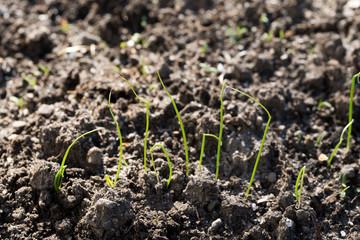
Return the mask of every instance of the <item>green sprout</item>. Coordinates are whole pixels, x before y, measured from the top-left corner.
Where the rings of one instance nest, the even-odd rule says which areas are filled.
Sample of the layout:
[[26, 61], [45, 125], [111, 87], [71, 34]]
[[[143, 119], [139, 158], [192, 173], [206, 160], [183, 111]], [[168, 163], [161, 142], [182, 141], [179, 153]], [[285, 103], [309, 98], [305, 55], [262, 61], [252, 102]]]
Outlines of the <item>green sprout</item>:
[[49, 75], [50, 71], [47, 67], [42, 64], [38, 64], [39, 69], [40, 69], [44, 72], [46, 76]]
[[36, 85], [36, 81], [30, 77], [29, 76], [25, 76], [24, 75], [23, 80], [27, 81], [30, 85], [34, 87]]
[[329, 108], [332, 108], [333, 107], [332, 104], [326, 101], [324, 101], [320, 100], [317, 107], [319, 109], [323, 106], [325, 106]]
[[117, 66], [114, 66], [114, 70], [119, 73], [121, 72], [121, 68]]
[[346, 181], [347, 181], [346, 174], [343, 174], [342, 177], [342, 186], [345, 188], [347, 186]]
[[159, 148], [160, 146], [166, 156], [168, 162], [169, 168], [169, 178], [167, 184], [167, 189], [169, 186], [171, 181], [172, 173], [172, 167], [170, 159], [166, 150], [161, 144], [158, 143], [154, 145], [150, 150], [151, 158], [153, 166], [157, 179], [158, 183], [159, 181], [159, 177], [157, 172], [156, 169], [153, 157], [153, 152], [154, 148], [158, 146]]
[[344, 188], [340, 193], [340, 197], [343, 198], [346, 196], [346, 190], [350, 188], [350, 186], [348, 186]]
[[60, 169], [57, 173], [54, 180], [54, 188], [57, 193], [60, 190], [62, 182], [64, 175], [65, 170], [67, 166], [66, 164], [65, 166], [65, 162], [71, 148], [78, 140], [86, 135], [99, 130], [100, 129], [96, 129], [92, 130], [83, 134], [77, 138], [76, 139], [68, 148], [63, 158], [62, 163], [60, 167]]
[[201, 168], [203, 158], [205, 145], [205, 137], [213, 137], [219, 141], [219, 138], [216, 136], [212, 134], [206, 134], [204, 133], [203, 135], [202, 144], [200, 156], [199, 161], [199, 168]]
[[322, 141], [323, 137], [323, 136], [324, 135], [320, 134], [317, 139], [315, 145], [315, 147], [318, 147], [319, 146], [321, 141]]
[[145, 99], [137, 95], [137, 94], [132, 86], [128, 80], [123, 77], [121, 78], [126, 81], [130, 87], [136, 97], [142, 102], [146, 104], [146, 127], [145, 131], [144, 148], [144, 168], [146, 173], [147, 171], [146, 165], [147, 147], [148, 132], [149, 128], [149, 110], [150, 102], [149, 102]]
[[268, 33], [264, 33], [263, 35], [265, 39], [266, 42], [270, 42], [272, 39], [273, 35], [273, 31], [270, 30]]
[[[301, 200], [301, 195], [302, 191], [303, 183], [306, 167], [305, 165], [300, 171], [298, 175], [295, 187], [295, 194], [296, 200], [298, 201], [298, 205], [300, 208]], [[300, 188], [300, 189], [298, 192], [299, 183], [301, 177]]]
[[205, 41], [203, 44], [202, 49], [202, 53], [205, 54], [206, 54], [208, 46], [207, 42]]
[[279, 38], [282, 40], [284, 40], [285, 36], [284, 38], [284, 31], [282, 28], [279, 32]]
[[339, 142], [334, 149], [328, 161], [327, 166], [328, 167], [329, 167], [335, 154], [337, 150], [341, 144], [343, 140], [343, 136], [345, 132], [349, 127], [349, 130], [351, 126], [354, 121], [354, 119], [352, 119], [344, 128], [341, 134]]
[[241, 37], [242, 35], [248, 32], [248, 29], [244, 26], [237, 26], [237, 36]]
[[264, 144], [271, 119], [271, 116], [268, 110], [259, 102], [255, 99], [249, 95], [241, 91], [234, 88], [230, 88], [246, 96], [254, 101], [264, 109], [268, 115], [268, 121], [266, 126], [265, 129], [261, 144], [254, 167], [251, 178], [246, 194], [246, 198], [248, 197], [252, 183], [254, 178], [259, 161]]
[[228, 37], [232, 40], [233, 45], [236, 45], [237, 44], [237, 40], [235, 35], [232, 29], [233, 28], [227, 28], [227, 33]]
[[146, 76], [147, 73], [146, 68], [145, 61], [146, 60], [142, 59], [142, 75], [145, 76]]
[[266, 13], [262, 13], [260, 17], [260, 21], [264, 23], [268, 23], [269, 21], [269, 20]]
[[[355, 85], [355, 80], [360, 77], [360, 72], [356, 74], [355, 74], [352, 79], [351, 91], [350, 95], [349, 110], [349, 123], [352, 119], [352, 115], [353, 101], [353, 97]], [[350, 148], [350, 142], [351, 136], [352, 126], [349, 126], [349, 128], [347, 140], [347, 150], [351, 149]]]
[[144, 29], [147, 25], [147, 16], [142, 16], [141, 19], [141, 25]]
[[221, 143], [223, 128], [223, 94], [225, 89], [226, 81], [223, 84], [221, 91], [220, 98], [221, 105], [220, 110], [220, 122], [219, 137], [216, 136], [212, 134], [203, 134], [202, 144], [199, 162], [199, 168], [201, 168], [202, 161], [204, 153], [205, 143], [205, 137], [213, 137], [217, 139], [218, 140], [217, 155], [216, 174], [215, 180], [216, 179], [217, 181], [218, 177], [219, 169], [220, 158], [220, 154], [222, 142]]
[[19, 108], [22, 108], [23, 106], [23, 98], [18, 98], [14, 96], [10, 96], [10, 101], [12, 101], [17, 104]]
[[[106, 174], [105, 178], [109, 187], [113, 187], [116, 185], [117, 181], [120, 171], [122, 162], [123, 150], [123, 146], [122, 137], [119, 125], [112, 111], [110, 102], [111, 98], [111, 92], [110, 90], [108, 104], [110, 113], [116, 125], [119, 137], [120, 146], [118, 147], [120, 148], [119, 163], [118, 169], [113, 183], [110, 178], [110, 177]], [[128, 166], [126, 162], [124, 161], [126, 166]]]
[[309, 49], [310, 54], [313, 55], [314, 55], [315, 51], [314, 52], [314, 47], [312, 46], [310, 46]]
[[189, 163], [188, 150], [186, 138], [186, 135], [182, 121], [178, 110], [174, 99], [173, 98], [167, 90], [160, 76], [159, 71], [157, 71], [158, 76], [161, 83], [166, 93], [169, 97], [173, 105], [175, 111], [178, 118], [178, 119], [181, 129], [184, 142], [185, 153], [186, 157], [186, 176], [190, 175], [189, 174]]
[[207, 73], [210, 72], [212, 72], [217, 73], [218, 71], [216, 68], [212, 67], [211, 67], [208, 65], [204, 63], [199, 63], [199, 67], [203, 68]]

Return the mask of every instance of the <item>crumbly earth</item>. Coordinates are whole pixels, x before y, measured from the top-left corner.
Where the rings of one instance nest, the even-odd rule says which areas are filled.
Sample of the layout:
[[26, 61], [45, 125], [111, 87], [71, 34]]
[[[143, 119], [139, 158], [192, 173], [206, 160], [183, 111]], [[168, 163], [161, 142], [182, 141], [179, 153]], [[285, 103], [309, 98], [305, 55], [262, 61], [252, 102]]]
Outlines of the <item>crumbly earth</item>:
[[[0, 239], [290, 239], [360, 239], [360, 167], [360, 104], [358, 82], [355, 86], [353, 124], [350, 151], [346, 151], [346, 139], [340, 146], [330, 167], [326, 167], [327, 159], [338, 142], [342, 130], [348, 122], [348, 108], [352, 75], [360, 71], [360, 4], [358, 0], [271, 0], [236, 1], [232, 0], [163, 1], [67, 0], [0, 0]], [[198, 167], [203, 133], [218, 135], [220, 126], [220, 90], [225, 79], [228, 86], [242, 90], [260, 101], [271, 112], [272, 118], [250, 195], [246, 200], [245, 196], [268, 117], [260, 105], [228, 88], [224, 92], [224, 124], [221, 151], [219, 179], [215, 180], [217, 139], [207, 137], [202, 167]], [[124, 160], [116, 186], [112, 189], [106, 185], [105, 174], [114, 179], [119, 159], [119, 137], [108, 107], [108, 97], [112, 89], [111, 105], [122, 132]], [[189, 151], [189, 173], [187, 177], [184, 143], [179, 123], [172, 104], [157, 78], [157, 69], [175, 100], [184, 124]], [[53, 182], [67, 148], [79, 135], [96, 128], [101, 130], [81, 138], [70, 150], [61, 190], [55, 193]], [[150, 102], [150, 120], [146, 173], [143, 162], [146, 115], [145, 104], [137, 99], [127, 84], [120, 76], [127, 78], [139, 95]], [[166, 187], [169, 169], [165, 155], [158, 148], [153, 151], [160, 183], [152, 167], [149, 149], [156, 143], [162, 143], [168, 151], [173, 170], [170, 186]], [[295, 199], [294, 190], [299, 170], [306, 166], [300, 206]], [[341, 197], [343, 175], [347, 188], [345, 197]], [[51, 71], [47, 74], [38, 67], [40, 63]], [[331, 103], [318, 108], [319, 101]]]

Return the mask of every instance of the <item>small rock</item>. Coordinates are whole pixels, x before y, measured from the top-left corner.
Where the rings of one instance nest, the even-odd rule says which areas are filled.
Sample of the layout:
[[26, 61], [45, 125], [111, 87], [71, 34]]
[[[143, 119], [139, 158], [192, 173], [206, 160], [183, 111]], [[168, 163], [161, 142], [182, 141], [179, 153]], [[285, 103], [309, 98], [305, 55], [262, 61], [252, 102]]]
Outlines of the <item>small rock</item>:
[[209, 229], [208, 230], [209, 233], [213, 233], [217, 231], [222, 224], [222, 220], [219, 218], [214, 221], [212, 223]]
[[58, 221], [55, 222], [55, 229], [58, 234], [68, 234], [70, 231], [72, 227], [72, 225], [70, 219], [66, 218], [65, 219]]
[[31, 172], [30, 183], [31, 186], [35, 189], [39, 190], [52, 189], [54, 186], [54, 178], [60, 168], [60, 165], [56, 163], [49, 162], [42, 160], [35, 160], [33, 164]]
[[340, 176], [343, 176], [345, 174], [347, 179], [353, 179], [355, 178], [358, 167], [357, 168], [356, 164], [348, 164], [343, 166], [340, 172]]
[[20, 121], [15, 121], [12, 123], [12, 127], [16, 129], [20, 129], [26, 126], [28, 124], [24, 121], [18, 120]]
[[305, 222], [309, 220], [310, 214], [309, 212], [301, 209], [300, 209], [296, 211], [296, 217], [297, 221], [301, 222]]
[[277, 179], [276, 173], [274, 172], [270, 172], [268, 175], [268, 181], [271, 183], [275, 183]]
[[95, 166], [103, 165], [103, 156], [102, 152], [99, 148], [95, 147], [92, 147], [88, 152], [86, 160], [88, 164]]
[[101, 39], [97, 36], [87, 32], [79, 32], [74, 38], [72, 42], [73, 45], [89, 45], [93, 44], [97, 45], [100, 41], [101, 43]]
[[38, 108], [37, 113], [38, 114], [39, 114], [45, 117], [50, 117], [54, 110], [54, 105], [43, 104]]
[[328, 157], [328, 156], [322, 153], [320, 153], [318, 157], [318, 160], [321, 162], [327, 162], [329, 158]]

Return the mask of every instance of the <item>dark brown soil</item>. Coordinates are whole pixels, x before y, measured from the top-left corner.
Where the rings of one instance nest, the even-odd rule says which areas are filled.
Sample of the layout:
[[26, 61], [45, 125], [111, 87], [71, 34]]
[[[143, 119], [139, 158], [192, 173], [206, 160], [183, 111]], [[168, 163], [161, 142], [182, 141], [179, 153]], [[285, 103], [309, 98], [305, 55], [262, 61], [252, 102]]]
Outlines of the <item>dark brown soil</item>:
[[[353, 126], [350, 151], [346, 151], [346, 139], [338, 150], [330, 168], [326, 168], [326, 160], [339, 140], [342, 129], [348, 122], [348, 108], [352, 75], [360, 71], [360, 5], [358, 0], [274, 0], [230, 1], [220, 0], [175, 1], [35, 0], [0, 1], [0, 239], [317, 239], [360, 239], [360, 166], [360, 105], [358, 83], [355, 87]], [[224, 95], [224, 125], [221, 150], [219, 179], [215, 180], [217, 139], [207, 138], [202, 168], [198, 168], [203, 133], [218, 135], [220, 126], [220, 89], [226, 79], [227, 85], [248, 93], [261, 102], [271, 113], [272, 119], [249, 198], [245, 196], [268, 117], [262, 108], [249, 99], [227, 88]], [[112, 88], [111, 104], [123, 136], [124, 158], [128, 164], [122, 166], [117, 185], [113, 189], [106, 185], [105, 174], [115, 177], [119, 155], [119, 138], [108, 108], [107, 98]], [[147, 159], [148, 173], [144, 171], [143, 154], [146, 116], [145, 105], [136, 98], [117, 71], [129, 80], [139, 95], [150, 101], [150, 122]], [[175, 100], [184, 123], [189, 150], [189, 176], [186, 176], [185, 152], [180, 126], [172, 104], [157, 78], [157, 69]], [[101, 129], [79, 140], [70, 151], [61, 190], [55, 193], [53, 182], [67, 148], [79, 135], [96, 128]], [[161, 180], [158, 184], [151, 162], [149, 149], [156, 143], [163, 143], [170, 155], [173, 171], [170, 187], [166, 188], [169, 170], [165, 156], [160, 150], [155, 150], [155, 164]], [[306, 170], [300, 207], [296, 202], [294, 192], [297, 175], [304, 165]], [[342, 175], [346, 175], [346, 196], [341, 198]], [[39, 69], [39, 63], [50, 69], [49, 75]], [[329, 102], [331, 106], [317, 107], [320, 100]], [[34, 86], [23, 78], [36, 80]], [[15, 101], [23, 98], [22, 108]]]

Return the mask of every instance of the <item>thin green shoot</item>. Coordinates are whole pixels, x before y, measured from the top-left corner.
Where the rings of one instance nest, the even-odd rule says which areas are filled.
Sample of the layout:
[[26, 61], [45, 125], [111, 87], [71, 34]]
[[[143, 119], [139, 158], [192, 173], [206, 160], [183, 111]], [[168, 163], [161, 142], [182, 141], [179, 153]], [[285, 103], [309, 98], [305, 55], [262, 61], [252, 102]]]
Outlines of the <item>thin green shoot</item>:
[[167, 189], [169, 186], [171, 181], [172, 173], [172, 167], [170, 159], [166, 150], [161, 144], [157, 143], [150, 149], [151, 158], [153, 166], [157, 179], [158, 183], [159, 181], [159, 177], [157, 172], [156, 169], [153, 156], [153, 151], [156, 146], [161, 147], [161, 148], [166, 156], [168, 162], [169, 168], [169, 178], [167, 184]]
[[243, 26], [237, 26], [237, 36], [240, 37], [244, 34], [246, 34], [248, 31], [247, 27]]
[[314, 47], [312, 46], [310, 46], [309, 49], [310, 54], [313, 55], [314, 55], [315, 51], [314, 52]]
[[220, 139], [216, 136], [212, 134], [205, 134], [204, 132], [202, 140], [202, 144], [200, 156], [199, 161], [199, 168], [201, 168], [203, 158], [205, 145], [205, 137], [213, 137], [218, 140]]
[[78, 140], [86, 135], [99, 130], [100, 129], [95, 129], [93, 130], [92, 130], [83, 134], [77, 138], [76, 139], [68, 148], [64, 156], [61, 164], [60, 169], [57, 173], [54, 180], [54, 188], [57, 193], [60, 190], [62, 182], [64, 175], [65, 170], [67, 166], [66, 164], [65, 166], [65, 162], [71, 148]]
[[347, 179], [346, 174], [343, 174], [342, 177], [342, 185], [344, 188], [348, 185], [346, 183]]
[[212, 67], [204, 63], [199, 63], [199, 67], [203, 68], [206, 72], [212, 72], [216, 73], [218, 72], [217, 68]]
[[[120, 151], [119, 160], [119, 164], [117, 172], [113, 183], [110, 178], [107, 174], [106, 174], [105, 178], [109, 187], [113, 187], [116, 185], [117, 181], [120, 171], [122, 162], [123, 150], [123, 146], [122, 137], [120, 129], [118, 122], [115, 117], [112, 111], [110, 102], [111, 98], [111, 90], [109, 94], [108, 104], [110, 113], [116, 125], [119, 137], [119, 141], [120, 145], [119, 144]], [[124, 161], [126, 166], [128, 166], [125, 160]]]
[[268, 23], [269, 21], [269, 20], [266, 13], [262, 13], [260, 17], [260, 21], [264, 23]]
[[140, 101], [146, 104], [146, 127], [145, 131], [144, 148], [144, 168], [146, 173], [147, 171], [146, 163], [147, 151], [147, 142], [148, 138], [149, 122], [149, 110], [150, 102], [143, 98], [139, 96], [138, 95], [128, 80], [123, 77], [120, 77], [127, 82], [134, 94]]
[[173, 105], [175, 111], [178, 118], [178, 119], [181, 129], [184, 142], [185, 153], [186, 159], [186, 176], [190, 175], [189, 174], [189, 163], [188, 148], [186, 139], [186, 135], [184, 127], [178, 110], [174, 99], [173, 98], [167, 90], [160, 76], [159, 71], [157, 71], [158, 76], [161, 83], [166, 93], [169, 97]]
[[159, 85], [155, 83], [152, 84], [150, 84], [148, 88], [149, 93], [150, 92]]
[[350, 188], [350, 186], [348, 186], [344, 188], [340, 193], [340, 197], [343, 198], [346, 196], [346, 190]]
[[279, 38], [282, 40], [286, 39], [285, 38], [284, 34], [284, 30], [282, 28], [279, 32]]
[[251, 187], [257, 168], [261, 154], [264, 144], [271, 119], [271, 116], [268, 110], [259, 102], [255, 99], [249, 95], [241, 91], [234, 88], [230, 88], [246, 96], [254, 101], [264, 109], [268, 115], [268, 121], [266, 126], [265, 129], [261, 144], [254, 167], [251, 178], [246, 194], [246, 198], [248, 197]]
[[14, 96], [10, 96], [10, 101], [12, 101], [17, 104], [19, 108], [22, 108], [23, 106], [23, 98], [18, 98]]
[[[350, 95], [349, 108], [349, 123], [352, 119], [353, 105], [353, 99], [355, 84], [355, 80], [360, 77], [360, 72], [356, 74], [355, 74], [352, 79], [351, 91]], [[349, 126], [349, 128], [347, 140], [347, 150], [351, 149], [350, 148], [350, 144], [351, 136], [352, 126]]]
[[354, 119], [352, 119], [351, 122], [348, 123], [344, 128], [341, 134], [339, 142], [334, 149], [328, 161], [327, 166], [328, 167], [329, 167], [335, 154], [337, 150], [341, 144], [343, 140], [343, 136], [346, 130], [351, 126], [354, 121]]
[[318, 147], [319, 146], [321, 141], [322, 141], [323, 137], [323, 136], [324, 135], [320, 134], [317, 139], [315, 145], [315, 147]]
[[145, 61], [146, 60], [142, 59], [142, 75], [145, 76], [146, 76], [147, 73], [146, 68]]
[[121, 68], [117, 66], [114, 66], [114, 70], [119, 73], [121, 72]]
[[264, 33], [263, 35], [265, 39], [266, 42], [270, 42], [272, 40], [273, 36], [273, 31], [269, 31], [268, 33]]
[[23, 79], [24, 80], [28, 82], [31, 86], [35, 86], [36, 85], [36, 81], [30, 77], [28, 76], [24, 76]]
[[144, 29], [147, 25], [147, 16], [142, 16], [141, 19], [141, 25]]
[[[301, 200], [301, 194], [302, 192], [303, 182], [305, 174], [306, 166], [304, 166], [300, 171], [298, 175], [295, 187], [295, 194], [296, 200], [298, 201], [298, 205], [300, 208]], [[300, 182], [300, 186], [300, 190], [298, 190], [299, 185], [299, 181]], [[301, 179], [301, 183], [300, 181], [300, 177]]]
[[46, 66], [42, 64], [38, 64], [39, 69], [40, 69], [46, 74], [44, 75], [49, 75], [50, 71]]
[[125, 48], [127, 46], [127, 42], [125, 41], [124, 41], [120, 43], [120, 48]]
[[215, 178], [217, 181], [218, 177], [219, 171], [220, 158], [220, 154], [222, 142], [223, 124], [223, 96], [225, 88], [226, 82], [225, 80], [224, 82], [221, 90], [220, 99], [220, 104], [221, 102], [220, 111], [220, 125], [218, 141], [217, 154], [216, 172], [216, 176]]
[[329, 102], [320, 100], [317, 107], [319, 109], [323, 106], [325, 106], [329, 108], [332, 108], [333, 107], [331, 103]]
[[227, 33], [228, 37], [232, 40], [233, 45], [236, 45], [237, 44], [237, 40], [235, 35], [232, 29], [233, 28], [227, 28]]
[[206, 54], [208, 46], [207, 42], [205, 41], [203, 44], [202, 49], [202, 53], [205, 54]]

